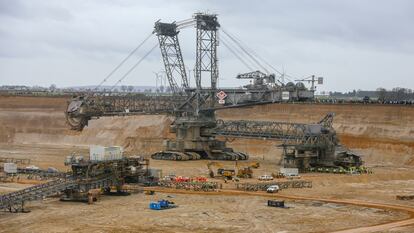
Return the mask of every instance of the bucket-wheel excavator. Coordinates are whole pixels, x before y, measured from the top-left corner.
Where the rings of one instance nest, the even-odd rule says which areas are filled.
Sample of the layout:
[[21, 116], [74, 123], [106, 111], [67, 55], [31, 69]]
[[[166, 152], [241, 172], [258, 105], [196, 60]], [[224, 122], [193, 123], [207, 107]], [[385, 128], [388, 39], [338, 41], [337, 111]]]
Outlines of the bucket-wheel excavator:
[[[153, 159], [176, 160], [211, 159], [226, 160], [248, 160], [248, 155], [240, 152], [236, 152], [226, 146], [225, 141], [217, 140], [211, 130], [216, 126], [215, 109], [223, 107], [217, 103], [217, 81], [218, 77], [217, 56], [217, 32], [219, 25], [216, 15], [196, 13], [191, 20], [182, 21], [178, 23], [163, 23], [159, 21], [155, 23], [154, 32], [158, 39], [166, 74], [172, 94], [171, 96], [141, 97], [134, 99], [130, 96], [113, 97], [109, 96], [86, 96], [74, 98], [69, 102], [66, 114], [67, 121], [73, 130], [81, 130], [91, 118], [109, 115], [124, 115], [148, 113], [170, 113], [174, 115], [175, 119], [171, 126], [171, 132], [176, 134], [175, 140], [165, 140], [165, 149], [152, 155]], [[195, 73], [195, 87], [190, 87], [183, 60], [178, 38], [179, 29], [190, 26], [195, 25], [197, 32], [197, 47]], [[210, 87], [202, 87], [202, 73], [209, 73]]]
[[[329, 114], [323, 119], [315, 124], [308, 124], [262, 121], [230, 121], [216, 120], [215, 111], [219, 109], [239, 107], [277, 102], [284, 91], [283, 86], [276, 86], [274, 75], [268, 75], [254, 76], [255, 80], [263, 78], [260, 89], [238, 89], [226, 90], [217, 88], [218, 73], [217, 60], [217, 31], [220, 26], [217, 20], [217, 15], [197, 13], [191, 20], [171, 23], [155, 22], [154, 33], [157, 37], [164, 64], [166, 74], [172, 94], [167, 96], [127, 95], [99, 95], [95, 94], [76, 97], [69, 101], [66, 113], [67, 123], [75, 130], [82, 130], [91, 119], [106, 116], [142, 114], [170, 114], [176, 117], [169, 130], [176, 135], [175, 139], [164, 140], [165, 149], [152, 155], [152, 159], [175, 160], [189, 160], [202, 159], [225, 160], [246, 160], [250, 157], [246, 153], [237, 152], [226, 146], [226, 141], [216, 137], [270, 138], [284, 141], [281, 146], [284, 152], [284, 167], [298, 167], [302, 169], [313, 166], [360, 166], [362, 162], [360, 157], [341, 146], [332, 125], [333, 114]], [[195, 26], [197, 33], [195, 76], [195, 87], [191, 87], [187, 77], [178, 38], [179, 30], [189, 26]], [[202, 73], [209, 73], [209, 87], [202, 87]], [[271, 86], [277, 88], [269, 91], [264, 84], [274, 81]], [[248, 93], [248, 101], [240, 101], [245, 98]], [[296, 96], [302, 95], [297, 90]], [[228, 96], [226, 103], [222, 100]]]

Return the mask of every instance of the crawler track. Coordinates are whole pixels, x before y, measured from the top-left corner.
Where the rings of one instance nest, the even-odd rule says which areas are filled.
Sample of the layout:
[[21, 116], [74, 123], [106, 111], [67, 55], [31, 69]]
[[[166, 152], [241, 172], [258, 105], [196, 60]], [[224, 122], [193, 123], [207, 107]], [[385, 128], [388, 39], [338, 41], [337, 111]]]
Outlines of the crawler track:
[[319, 201], [329, 203], [333, 203], [346, 205], [350, 205], [373, 208], [395, 211], [402, 212], [409, 214], [409, 217], [405, 219], [393, 221], [372, 226], [353, 228], [335, 231], [335, 233], [357, 233], [378, 232], [382, 232], [393, 228], [414, 225], [414, 207], [390, 204], [386, 204], [369, 202], [360, 200], [348, 199], [318, 198], [320, 197], [306, 197], [293, 195], [273, 194], [264, 193], [256, 192], [248, 192], [236, 190], [222, 190], [218, 192], [211, 192], [191, 191], [171, 189], [159, 188], [145, 188], [145, 190], [153, 190], [159, 192], [169, 193], [184, 194], [209, 195], [241, 195], [254, 196], [273, 197], [278, 197], [287, 199], [300, 200]]

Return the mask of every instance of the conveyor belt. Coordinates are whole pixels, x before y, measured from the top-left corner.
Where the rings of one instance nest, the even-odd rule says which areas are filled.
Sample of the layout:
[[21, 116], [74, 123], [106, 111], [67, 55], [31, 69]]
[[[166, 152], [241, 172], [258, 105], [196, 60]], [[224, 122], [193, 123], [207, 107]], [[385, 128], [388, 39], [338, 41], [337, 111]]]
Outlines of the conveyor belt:
[[84, 192], [92, 189], [109, 187], [116, 183], [116, 178], [110, 174], [110, 176], [102, 177], [98, 179], [90, 180], [75, 180], [70, 177], [65, 179], [60, 178], [49, 182], [37, 185], [23, 189], [18, 191], [5, 194], [0, 196], [0, 210], [8, 210], [11, 212], [15, 212], [23, 210], [23, 206], [25, 202], [42, 199], [49, 196], [62, 192], [68, 189], [73, 189]]
[[68, 176], [68, 174], [63, 172], [54, 172], [46, 170], [36, 169], [18, 168], [17, 171], [18, 174], [22, 174], [35, 175], [46, 178], [55, 178], [53, 177], [60, 178], [64, 178]]
[[37, 185], [23, 189], [18, 191], [5, 194], [0, 196], [0, 209], [7, 209], [10, 211], [17, 211], [22, 209], [24, 203], [28, 201], [38, 200], [51, 195], [58, 193], [67, 189], [75, 187], [77, 185], [74, 180], [66, 179], [58, 179], [49, 182]]

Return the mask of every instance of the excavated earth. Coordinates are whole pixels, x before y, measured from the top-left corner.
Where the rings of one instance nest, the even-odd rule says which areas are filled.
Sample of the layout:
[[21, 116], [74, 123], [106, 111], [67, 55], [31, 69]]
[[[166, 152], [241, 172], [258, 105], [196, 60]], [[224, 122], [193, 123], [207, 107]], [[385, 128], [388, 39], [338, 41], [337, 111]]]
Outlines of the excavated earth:
[[[193, 232], [327, 232], [379, 224], [409, 218], [408, 213], [385, 209], [311, 201], [285, 199], [289, 209], [277, 209], [266, 207], [267, 198], [231, 195], [215, 196], [175, 194], [168, 198], [174, 200], [180, 207], [164, 211], [150, 211], [147, 206], [150, 200], [166, 198], [168, 194], [158, 193], [154, 196], [136, 194], [126, 197], [104, 197], [94, 205], [78, 203], [63, 203], [54, 198], [27, 204], [33, 212], [26, 214], [0, 213], [0, 232], [70, 232], [74, 231], [89, 232]], [[319, 121], [329, 112], [335, 112], [334, 126], [343, 144], [362, 155], [366, 165], [373, 168], [374, 174], [363, 175], [304, 174], [301, 178], [313, 181], [313, 189], [284, 189], [281, 194], [344, 200], [357, 200], [414, 207], [414, 201], [396, 201], [396, 195], [414, 195], [414, 107], [386, 105], [270, 104], [258, 106], [217, 111], [217, 117], [223, 119], [263, 120], [310, 123]], [[124, 117], [106, 117], [90, 121], [89, 125], [81, 132], [71, 131], [65, 123], [64, 112], [67, 99], [59, 97], [16, 97], [0, 96], [0, 157], [29, 158], [32, 164], [45, 168], [52, 166], [62, 170], [67, 169], [63, 164], [64, 158], [71, 153], [87, 155], [89, 145], [122, 145], [127, 153], [147, 156], [162, 149], [163, 138], [174, 137], [167, 131], [173, 118], [163, 115], [148, 115]], [[254, 176], [276, 172], [280, 166], [281, 150], [277, 146], [282, 142], [273, 140], [223, 138], [233, 149], [251, 154], [251, 160], [260, 162], [262, 166], [256, 170]], [[164, 175], [172, 173], [186, 176], [207, 175], [206, 161], [171, 162], [167, 161], [151, 161], [151, 167], [162, 169]], [[0, 193], [10, 192], [31, 185], [24, 182], [16, 183], [0, 183]], [[414, 232], [414, 226], [408, 225], [384, 229], [379, 232]], [[223, 162], [228, 167], [235, 167], [234, 162]], [[234, 188], [234, 184], [228, 183], [225, 188]], [[258, 182], [255, 178], [246, 182]]]

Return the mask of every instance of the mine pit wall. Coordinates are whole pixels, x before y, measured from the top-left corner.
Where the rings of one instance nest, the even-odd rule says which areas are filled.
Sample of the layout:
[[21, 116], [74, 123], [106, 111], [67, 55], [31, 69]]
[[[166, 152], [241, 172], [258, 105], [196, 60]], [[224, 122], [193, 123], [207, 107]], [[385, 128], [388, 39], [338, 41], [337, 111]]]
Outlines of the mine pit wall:
[[75, 146], [82, 146], [86, 147], [92, 144], [108, 146], [113, 145], [121, 145], [129, 152], [142, 152], [147, 154], [161, 150], [163, 138], [172, 137], [169, 133], [169, 126], [173, 119], [163, 115], [155, 115], [151, 116], [145, 115], [125, 117], [105, 117], [95, 120], [90, 121], [88, 126], [81, 132], [70, 130], [68, 125], [66, 125], [64, 113], [66, 106], [67, 98], [47, 97], [8, 97], [0, 96], [0, 145], [11, 144], [41, 144]]
[[[70, 131], [65, 122], [64, 114], [67, 98], [51, 97], [10, 97], [0, 96], [0, 145], [15, 144], [39, 144], [87, 146], [91, 144], [108, 145], [122, 145], [130, 152], [138, 152], [146, 154], [161, 150], [163, 138], [174, 136], [169, 133], [169, 125], [173, 118], [163, 115], [148, 115], [125, 117], [106, 117], [91, 121], [88, 127], [81, 132]], [[216, 113], [218, 118], [227, 119], [264, 120], [311, 123], [319, 121], [328, 112], [336, 112], [334, 126], [338, 133], [343, 144], [362, 153], [369, 163], [404, 165], [414, 165], [414, 107], [391, 105], [357, 105], [301, 104], [270, 104], [245, 108], [221, 110]], [[280, 159], [280, 149], [276, 147], [280, 142], [271, 140], [245, 139], [229, 140], [229, 144], [236, 150], [249, 153], [256, 159], [268, 159], [274, 162]]]

